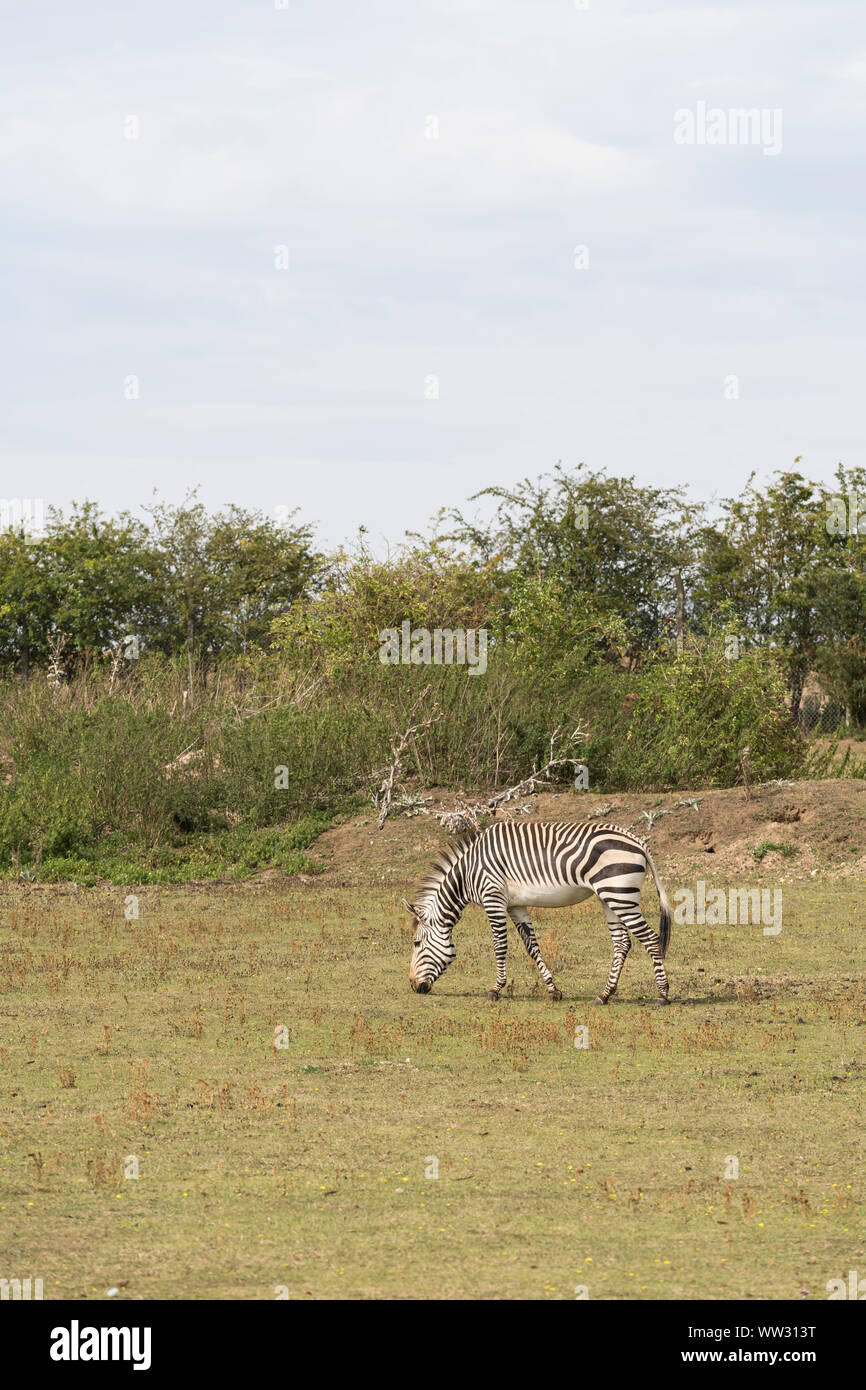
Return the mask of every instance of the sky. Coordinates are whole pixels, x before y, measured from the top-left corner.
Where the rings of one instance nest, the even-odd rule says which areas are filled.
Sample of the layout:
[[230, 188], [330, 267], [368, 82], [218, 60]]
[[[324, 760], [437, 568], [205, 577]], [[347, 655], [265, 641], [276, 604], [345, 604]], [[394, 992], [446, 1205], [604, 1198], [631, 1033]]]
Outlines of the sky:
[[0, 497], [63, 507], [90, 497], [111, 513], [161, 497], [178, 503], [193, 486], [209, 508], [234, 503], [278, 517], [296, 508], [326, 546], [350, 541], [362, 525], [377, 548], [427, 526], [440, 507], [464, 506], [473, 491], [578, 464], [711, 498], [736, 494], [754, 471], [762, 481], [800, 456], [807, 475], [829, 480], [838, 462], [863, 465], [864, 121], [866, 114], [866, 5], [854, 3], [645, 4], [598, 0], [233, 0], [21, 4], [0, 0], [0, 313]]

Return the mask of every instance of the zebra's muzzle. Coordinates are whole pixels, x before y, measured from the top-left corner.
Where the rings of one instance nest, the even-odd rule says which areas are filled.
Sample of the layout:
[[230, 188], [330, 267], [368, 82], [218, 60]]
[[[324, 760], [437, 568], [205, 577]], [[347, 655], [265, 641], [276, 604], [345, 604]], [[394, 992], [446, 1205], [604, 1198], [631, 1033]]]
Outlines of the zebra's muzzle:
[[431, 986], [430, 982], [423, 979], [422, 981], [412, 982], [413, 988], [415, 992], [423, 994], [430, 992]]

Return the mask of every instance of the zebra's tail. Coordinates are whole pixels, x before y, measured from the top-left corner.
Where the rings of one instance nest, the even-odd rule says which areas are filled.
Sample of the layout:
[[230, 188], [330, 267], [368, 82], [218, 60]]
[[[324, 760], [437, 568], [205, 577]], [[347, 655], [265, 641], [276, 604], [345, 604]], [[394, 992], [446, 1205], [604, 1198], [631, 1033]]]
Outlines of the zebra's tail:
[[647, 848], [646, 852], [647, 858], [659, 896], [660, 904], [660, 919], [659, 934], [662, 954], [665, 958], [670, 943], [672, 918], [670, 903], [663, 885], [660, 879], [651, 854]]

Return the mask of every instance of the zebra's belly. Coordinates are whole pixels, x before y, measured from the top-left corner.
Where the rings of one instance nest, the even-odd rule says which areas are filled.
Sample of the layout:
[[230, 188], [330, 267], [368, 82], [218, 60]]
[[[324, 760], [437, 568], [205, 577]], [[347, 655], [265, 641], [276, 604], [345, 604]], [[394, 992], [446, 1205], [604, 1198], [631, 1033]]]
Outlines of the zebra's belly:
[[578, 885], [551, 885], [522, 883], [506, 879], [507, 907], [525, 906], [558, 907], [576, 904], [592, 896], [592, 890]]

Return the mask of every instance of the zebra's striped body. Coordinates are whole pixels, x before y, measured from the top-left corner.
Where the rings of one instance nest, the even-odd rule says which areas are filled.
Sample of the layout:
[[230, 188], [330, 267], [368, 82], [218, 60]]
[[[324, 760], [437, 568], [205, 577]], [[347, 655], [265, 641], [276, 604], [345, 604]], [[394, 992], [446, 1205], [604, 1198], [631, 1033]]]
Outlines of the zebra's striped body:
[[[424, 881], [414, 904], [405, 904], [414, 917], [415, 935], [409, 980], [416, 991], [426, 994], [455, 956], [452, 931], [467, 903], [483, 905], [492, 928], [497, 969], [496, 983], [487, 998], [498, 999], [506, 981], [507, 917], [512, 919], [553, 1000], [562, 996], [542, 958], [528, 908], [573, 905], [595, 894], [602, 903], [613, 942], [613, 960], [606, 985], [597, 1001], [606, 1004], [616, 989], [631, 942], [630, 933], [643, 943], [652, 960], [660, 1002], [668, 1003], [668, 985], [663, 962], [670, 938], [671, 910], [647, 845], [636, 835], [610, 824], [499, 821], [476, 836], [464, 836], [446, 849]], [[653, 932], [640, 911], [640, 892], [648, 868], [659, 892], [661, 914], [659, 934]]]

